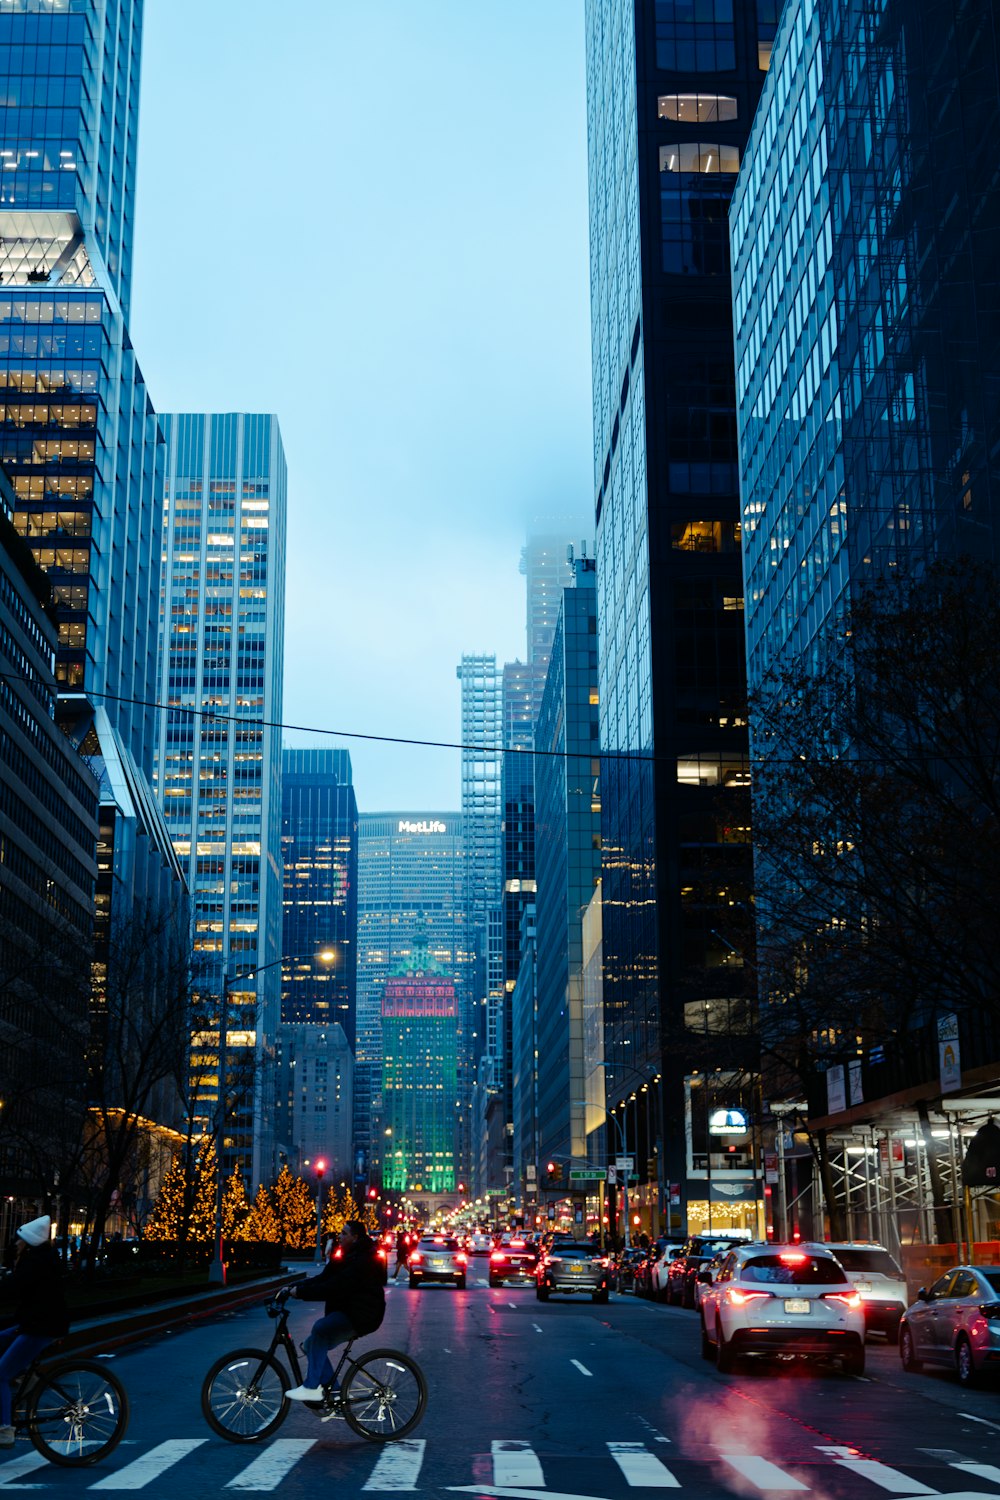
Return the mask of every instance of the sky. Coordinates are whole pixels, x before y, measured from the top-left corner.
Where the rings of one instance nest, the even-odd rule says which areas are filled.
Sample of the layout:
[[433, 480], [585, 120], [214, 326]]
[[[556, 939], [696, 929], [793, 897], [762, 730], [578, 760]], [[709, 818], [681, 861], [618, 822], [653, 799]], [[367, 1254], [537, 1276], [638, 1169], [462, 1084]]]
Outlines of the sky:
[[458, 753], [320, 736], [320, 728], [450, 742], [459, 739], [460, 686], [454, 673], [462, 651], [525, 659], [525, 596], [518, 558], [529, 527], [553, 519], [579, 542], [593, 537], [585, 80], [583, 0], [288, 0], [146, 0], [131, 334], [157, 410], [273, 410], [279, 417], [289, 470], [284, 696], [286, 744], [347, 746], [361, 810], [451, 810], [460, 804]]

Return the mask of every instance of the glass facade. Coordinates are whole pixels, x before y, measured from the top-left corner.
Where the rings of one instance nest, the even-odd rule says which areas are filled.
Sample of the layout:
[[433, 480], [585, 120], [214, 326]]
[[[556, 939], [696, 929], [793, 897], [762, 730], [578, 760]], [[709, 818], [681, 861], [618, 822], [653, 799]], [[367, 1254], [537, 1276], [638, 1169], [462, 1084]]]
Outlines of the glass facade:
[[[734, 844], [717, 800], [747, 782], [747, 741], [732, 323], [725, 210], [763, 81], [759, 41], [769, 23], [764, 8], [722, 0], [590, 0], [586, 7], [599, 689], [600, 704], [604, 990], [609, 1102], [663, 1066], [662, 1110], [651, 1112], [665, 1141], [660, 1180], [684, 1183], [684, 1069], [693, 1052], [689, 1022], [706, 1001], [729, 992], [731, 955], [716, 935], [730, 904], [746, 898], [750, 849]], [[637, 1154], [641, 1165], [654, 1156], [653, 1140], [642, 1139]]]
[[[227, 976], [230, 982], [230, 1051], [235, 1060], [243, 1049], [253, 1054], [256, 1098], [245, 1093], [225, 1146], [226, 1160], [252, 1170], [254, 1182], [268, 1176], [274, 1164], [274, 1045], [280, 1012], [283, 899], [281, 837], [281, 744], [287, 472], [277, 419], [270, 414], [172, 414], [163, 418], [167, 442], [167, 475], [164, 508], [166, 543], [161, 588], [160, 703], [164, 703], [157, 754], [157, 785], [176, 853], [184, 868], [193, 903], [196, 981], [215, 1015]], [[192, 1045], [191, 1093], [194, 1116], [209, 1123], [215, 1111], [218, 1091], [218, 1034], [199, 1036]], [[235, 980], [259, 968], [258, 977]]]
[[355, 1041], [357, 950], [358, 853], [358, 815], [349, 753], [345, 750], [284, 749], [282, 763], [282, 835], [284, 902], [281, 1023], [340, 1024], [351, 1048]]
[[[384, 1122], [382, 1004], [390, 975], [409, 964], [418, 948], [426, 949], [437, 968], [453, 982], [457, 1012], [458, 1065], [471, 1047], [460, 1031], [470, 1013], [472, 963], [465, 900], [466, 870], [462, 819], [456, 812], [412, 811], [359, 814], [358, 861], [358, 928], [355, 1117], [356, 1177], [367, 1180], [380, 1172], [386, 1138]], [[459, 1087], [451, 1106], [460, 1142], [469, 1103]]]
[[[97, 850], [95, 1012], [97, 1017], [110, 944], [151, 909], [183, 924], [184, 882], [151, 784], [157, 724], [157, 601], [162, 538], [162, 436], [128, 335], [142, 14], [141, 0], [1, 0], [0, 22], [0, 461], [10, 473], [15, 495], [14, 523], [50, 580], [58, 625], [56, 668], [59, 721], [101, 780]], [[164, 1089], [155, 1101], [158, 1118], [173, 1125], [178, 1104]]]
[[866, 580], [938, 555], [965, 554], [996, 560], [996, 448], [1000, 416], [995, 377], [1000, 326], [993, 271], [1000, 248], [1000, 207], [984, 141], [995, 140], [1000, 112], [996, 75], [977, 42], [993, 22], [990, 6], [859, 0], [837, 7], [824, 0], [795, 0], [782, 12], [770, 73], [731, 208], [749, 665], [751, 689], [782, 663], [818, 665], [836, 641], [853, 594]]
[[382, 1055], [383, 1187], [389, 1191], [432, 1194], [454, 1193], [459, 1178], [456, 1172], [458, 1005], [454, 980], [438, 963], [428, 948], [417, 943], [409, 956], [386, 980], [381, 1007]]
[[583, 918], [601, 874], [600, 762], [597, 753], [598, 730], [596, 577], [592, 560], [577, 563], [576, 586], [564, 590], [535, 737], [536, 860], [538, 881], [536, 908], [537, 1117], [539, 1161], [551, 1159], [582, 1167], [588, 1163], [586, 1110], [588, 1067], [585, 1051]]

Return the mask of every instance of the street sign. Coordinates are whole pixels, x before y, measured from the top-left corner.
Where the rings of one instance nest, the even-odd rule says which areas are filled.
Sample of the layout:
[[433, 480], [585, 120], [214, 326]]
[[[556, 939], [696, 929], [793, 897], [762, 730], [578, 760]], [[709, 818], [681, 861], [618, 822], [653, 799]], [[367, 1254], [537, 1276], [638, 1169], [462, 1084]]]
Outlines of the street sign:
[[570, 1169], [569, 1174], [569, 1180], [572, 1182], [583, 1182], [600, 1181], [604, 1176], [604, 1171], [601, 1169], [584, 1168], [582, 1169]]
[[606, 1179], [608, 1186], [617, 1186], [617, 1169], [613, 1166], [608, 1166], [607, 1170]]
[[618, 1171], [629, 1174], [634, 1173], [635, 1161], [633, 1157], [620, 1156], [616, 1158], [615, 1165]]

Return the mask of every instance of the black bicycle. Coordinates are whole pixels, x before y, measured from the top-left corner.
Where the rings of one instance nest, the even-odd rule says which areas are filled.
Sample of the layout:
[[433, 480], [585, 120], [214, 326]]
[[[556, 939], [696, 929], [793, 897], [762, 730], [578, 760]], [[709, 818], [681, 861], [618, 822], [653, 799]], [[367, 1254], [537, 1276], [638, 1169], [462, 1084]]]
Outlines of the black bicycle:
[[[287, 1292], [280, 1292], [267, 1306], [268, 1315], [277, 1321], [269, 1349], [239, 1349], [218, 1359], [205, 1376], [201, 1397], [203, 1414], [213, 1430], [222, 1437], [237, 1443], [259, 1442], [273, 1433], [286, 1418], [292, 1406], [285, 1393], [303, 1379], [296, 1347], [288, 1330]], [[402, 1439], [422, 1420], [427, 1400], [427, 1385], [421, 1369], [409, 1356], [390, 1349], [372, 1349], [356, 1360], [350, 1357], [353, 1339], [343, 1349], [331, 1384], [324, 1388], [322, 1400], [297, 1403], [316, 1413], [323, 1422], [342, 1417], [353, 1431], [367, 1440], [380, 1443]], [[292, 1376], [277, 1357], [279, 1349], [285, 1353]]]
[[125, 1434], [129, 1418], [128, 1395], [119, 1380], [102, 1362], [68, 1356], [53, 1360], [36, 1359], [20, 1377], [13, 1391], [13, 1424], [16, 1432], [26, 1434], [38, 1452], [58, 1466], [80, 1466], [94, 1464], [113, 1452]]

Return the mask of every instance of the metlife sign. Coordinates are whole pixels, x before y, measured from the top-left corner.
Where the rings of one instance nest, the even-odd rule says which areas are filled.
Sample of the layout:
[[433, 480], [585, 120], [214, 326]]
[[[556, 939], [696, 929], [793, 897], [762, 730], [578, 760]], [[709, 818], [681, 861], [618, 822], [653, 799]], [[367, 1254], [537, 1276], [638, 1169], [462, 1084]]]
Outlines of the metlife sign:
[[443, 834], [447, 832], [445, 822], [437, 820], [419, 820], [399, 819], [398, 823], [397, 832], [401, 834], [413, 834], [422, 835]]

